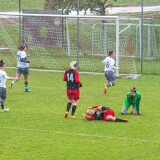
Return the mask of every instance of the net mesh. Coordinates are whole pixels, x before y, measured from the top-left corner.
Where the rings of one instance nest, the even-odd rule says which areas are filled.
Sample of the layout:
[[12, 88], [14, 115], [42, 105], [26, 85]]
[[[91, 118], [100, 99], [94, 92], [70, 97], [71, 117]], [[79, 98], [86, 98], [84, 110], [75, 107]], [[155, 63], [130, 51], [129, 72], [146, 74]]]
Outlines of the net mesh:
[[[75, 61], [79, 60], [79, 71], [90, 72], [99, 72], [103, 73], [104, 69], [104, 65], [102, 64], [102, 60], [106, 57], [109, 50], [116, 51], [116, 20], [112, 19], [94, 18], [95, 19], [87, 18], [79, 18], [79, 22], [77, 18], [70, 18], [40, 17], [36, 16], [32, 17], [26, 16], [21, 16], [21, 18], [17, 16], [5, 16], [1, 15], [0, 18], [0, 48], [10, 48], [7, 50], [0, 50], [1, 58], [5, 60], [7, 66], [12, 67], [16, 67], [17, 61], [17, 57], [18, 47], [20, 43], [24, 43], [28, 45], [27, 53], [31, 55], [29, 59], [31, 60], [30, 68], [34, 68], [39, 69], [60, 70], [64, 70], [68, 68], [71, 61]], [[119, 41], [119, 61], [120, 73], [125, 74], [135, 74], [140, 71], [140, 67], [136, 65], [140, 65], [140, 38], [139, 34], [140, 29], [139, 24], [132, 24], [128, 27], [129, 24], [127, 20], [127, 23], [120, 23], [119, 28], [120, 28]], [[147, 28], [143, 30], [149, 32], [153, 39], [150, 43], [152, 47], [149, 49], [153, 51], [153, 55], [148, 53], [148, 49], [144, 53], [144, 57], [148, 57], [148, 54], [151, 57], [158, 57], [159, 44], [157, 40], [158, 38], [156, 32], [160, 33], [158, 26], [157, 28], [150, 26], [150, 33], [147, 25]], [[77, 36], [77, 22], [79, 23], [79, 39]], [[23, 11], [26, 13], [33, 13], [33, 11]], [[78, 51], [77, 44], [77, 39], [79, 42], [79, 49]], [[144, 38], [150, 37], [144, 34]], [[149, 41], [145, 40], [144, 39], [144, 43]]]

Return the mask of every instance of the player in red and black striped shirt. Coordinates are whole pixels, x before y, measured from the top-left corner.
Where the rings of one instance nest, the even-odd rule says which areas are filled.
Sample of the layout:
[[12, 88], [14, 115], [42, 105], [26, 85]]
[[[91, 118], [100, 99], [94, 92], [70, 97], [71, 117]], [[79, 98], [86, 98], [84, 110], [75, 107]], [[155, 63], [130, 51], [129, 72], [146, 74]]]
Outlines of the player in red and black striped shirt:
[[71, 119], [74, 119], [75, 118], [74, 115], [77, 105], [77, 101], [79, 98], [80, 93], [79, 88], [80, 87], [82, 87], [82, 83], [79, 80], [79, 74], [77, 70], [76, 72], [77, 66], [78, 68], [78, 63], [75, 61], [71, 62], [70, 65], [71, 69], [67, 69], [64, 74], [63, 80], [66, 81], [67, 81], [67, 94], [68, 98], [67, 109], [65, 115], [66, 119], [68, 116], [68, 114], [72, 104], [73, 104], [72, 108]]
[[[117, 118], [114, 117], [115, 114], [113, 110], [108, 107], [106, 107], [98, 105], [99, 106], [89, 107], [88, 109], [86, 113], [88, 113], [86, 114], [90, 116], [91, 117], [85, 116], [83, 113], [82, 116], [84, 117], [88, 120], [103, 120], [107, 121], [122, 122], [128, 122], [128, 120], [124, 120]], [[95, 108], [97, 109], [94, 111], [89, 109], [94, 109]]]

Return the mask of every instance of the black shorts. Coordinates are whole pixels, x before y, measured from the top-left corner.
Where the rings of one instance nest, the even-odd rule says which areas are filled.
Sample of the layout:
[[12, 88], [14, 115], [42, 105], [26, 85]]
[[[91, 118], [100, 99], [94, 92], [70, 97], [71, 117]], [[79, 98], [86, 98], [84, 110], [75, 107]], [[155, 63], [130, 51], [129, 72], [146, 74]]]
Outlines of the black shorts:
[[107, 81], [113, 82], [116, 81], [115, 78], [114, 72], [112, 71], [105, 71], [105, 76]]
[[6, 99], [6, 88], [0, 87], [0, 97], [2, 101], [5, 101]]
[[21, 68], [17, 67], [17, 73], [16, 74], [20, 76], [23, 72], [23, 74], [24, 76], [28, 76], [29, 74], [29, 68], [28, 67], [26, 68]]

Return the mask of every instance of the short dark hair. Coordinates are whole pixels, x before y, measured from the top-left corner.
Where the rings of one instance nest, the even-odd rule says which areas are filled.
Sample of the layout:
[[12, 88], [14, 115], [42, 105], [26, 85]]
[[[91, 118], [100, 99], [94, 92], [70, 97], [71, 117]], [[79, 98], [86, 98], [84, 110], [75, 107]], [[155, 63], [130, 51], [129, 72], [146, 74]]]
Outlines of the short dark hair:
[[112, 55], [114, 52], [115, 51], [109, 51], [108, 56]]
[[132, 88], [130, 91], [130, 92], [135, 93], [136, 93], [136, 90]]
[[5, 64], [2, 59], [1, 61], [0, 59], [0, 67], [3, 67], [4, 63]]
[[24, 49], [26, 46], [27, 45], [22, 45], [18, 48], [20, 51], [24, 50]]

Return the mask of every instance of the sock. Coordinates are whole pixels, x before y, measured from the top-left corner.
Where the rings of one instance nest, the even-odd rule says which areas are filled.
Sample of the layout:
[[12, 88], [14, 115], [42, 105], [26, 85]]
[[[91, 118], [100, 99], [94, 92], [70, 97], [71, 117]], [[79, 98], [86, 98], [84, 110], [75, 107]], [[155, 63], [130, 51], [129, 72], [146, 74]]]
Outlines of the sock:
[[4, 104], [2, 100], [1, 103], [1, 109], [4, 110]]
[[67, 111], [68, 113], [72, 104], [71, 102], [68, 102], [67, 107]]
[[108, 83], [107, 86], [107, 87], [114, 86], [114, 82], [110, 82], [112, 83]]
[[28, 89], [28, 82], [25, 82], [25, 90]]
[[19, 80], [13, 80], [11, 83], [13, 84], [17, 82]]
[[116, 122], [126, 122], [126, 120], [124, 120], [116, 118], [115, 121]]
[[78, 106], [74, 105], [73, 104], [72, 110], [72, 114], [71, 115], [73, 116], [76, 110], [76, 107]]

